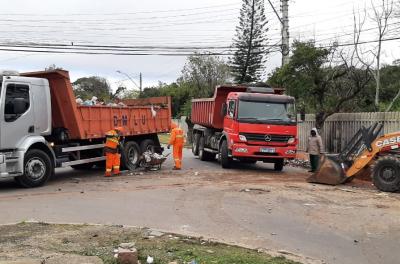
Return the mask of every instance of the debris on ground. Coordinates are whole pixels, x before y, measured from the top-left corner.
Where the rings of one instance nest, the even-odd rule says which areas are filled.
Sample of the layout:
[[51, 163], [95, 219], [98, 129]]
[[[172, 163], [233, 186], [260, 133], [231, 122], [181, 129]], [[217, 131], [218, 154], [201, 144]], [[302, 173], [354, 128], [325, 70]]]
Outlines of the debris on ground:
[[[91, 264], [112, 263], [130, 264], [163, 263], [178, 264], [198, 263], [231, 263], [232, 258], [237, 263], [250, 263], [246, 260], [252, 259], [252, 264], [270, 264], [274, 263], [287, 264], [295, 263], [280, 256], [273, 256], [253, 250], [209, 241], [202, 238], [195, 238], [170, 234], [164, 234], [153, 239], [145, 239], [151, 229], [144, 229], [120, 226], [78, 225], [60, 225], [41, 223], [22, 223], [16, 225], [0, 226], [0, 233], [7, 238], [7, 243], [2, 244], [2, 249], [0, 253], [0, 261], [5, 260], [17, 260], [22, 257], [40, 261], [38, 262], [23, 262], [14, 264], [37, 264], [41, 263], [62, 264], [78, 264], [86, 263]], [[52, 262], [42, 261], [49, 256], [59, 256], [71, 258], [60, 262]], [[79, 258], [79, 262], [73, 262], [74, 258]], [[80, 257], [94, 262], [80, 260]], [[18, 243], [23, 240], [25, 244]]]
[[266, 193], [272, 192], [271, 191], [267, 189], [257, 188], [247, 188], [245, 189], [241, 189], [240, 192], [255, 192], [259, 194]]
[[294, 160], [289, 160], [288, 163], [289, 166], [294, 167], [309, 169], [311, 168], [310, 162], [308, 160], [298, 159], [292, 159]]
[[114, 256], [118, 261], [119, 264], [138, 264], [138, 252], [136, 248], [135, 247], [135, 242], [129, 242], [127, 243], [121, 243], [118, 248], [114, 250], [115, 255]]
[[118, 253], [116, 253], [118, 262], [120, 264], [138, 264], [138, 253], [136, 249], [134, 248], [127, 249], [123, 248], [119, 247], [121, 248], [118, 248]]
[[80, 183], [81, 179], [79, 178], [71, 178], [71, 182], [74, 183]]
[[344, 191], [344, 192], [357, 193], [356, 191], [348, 189], [342, 188], [337, 188], [337, 190]]
[[160, 237], [164, 235], [164, 233], [156, 230], [151, 230], [149, 234], [149, 236], [158, 237]]
[[147, 256], [146, 262], [149, 264], [153, 263], [154, 262], [154, 258], [150, 256]]

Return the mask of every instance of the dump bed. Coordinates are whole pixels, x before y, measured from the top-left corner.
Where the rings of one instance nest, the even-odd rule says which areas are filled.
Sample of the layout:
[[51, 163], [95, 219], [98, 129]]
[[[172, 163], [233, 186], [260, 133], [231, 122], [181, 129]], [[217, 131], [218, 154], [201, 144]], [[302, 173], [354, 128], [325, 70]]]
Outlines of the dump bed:
[[[206, 127], [218, 129], [223, 129], [223, 121], [224, 117], [221, 113], [223, 104], [226, 100], [229, 93], [234, 92], [252, 92], [252, 90], [266, 89], [264, 88], [251, 87], [246, 85], [223, 85], [221, 86], [217, 86], [215, 90], [213, 98], [194, 99], [192, 100], [191, 121], [195, 124], [201, 125]], [[284, 90], [283, 88], [266, 88], [271, 90], [275, 94], [283, 94]]]
[[70, 79], [68, 71], [58, 70], [53, 71], [33, 72], [20, 74], [27, 77], [45, 78], [49, 81], [52, 107], [52, 128], [64, 128], [68, 130], [70, 138], [76, 140], [100, 138], [104, 137], [106, 132], [115, 127], [120, 126], [124, 127], [124, 135], [139, 135], [157, 133], [161, 133], [170, 131], [171, 112], [171, 100], [168, 96], [152, 102], [148, 100], [148, 104], [141, 103], [135, 105], [133, 100], [127, 107], [95, 106], [83, 106], [77, 105]]

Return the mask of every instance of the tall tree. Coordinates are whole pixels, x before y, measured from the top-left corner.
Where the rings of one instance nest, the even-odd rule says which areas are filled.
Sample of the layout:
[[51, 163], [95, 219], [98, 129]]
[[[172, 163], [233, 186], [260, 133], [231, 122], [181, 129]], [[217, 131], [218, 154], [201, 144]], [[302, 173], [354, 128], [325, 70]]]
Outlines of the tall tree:
[[[366, 10], [364, 10], [364, 16], [359, 15], [358, 19], [354, 13], [354, 38], [355, 50], [359, 60], [361, 62], [370, 69], [376, 84], [375, 89], [375, 101], [374, 99], [375, 108], [378, 112], [380, 109], [380, 101], [381, 79], [381, 65], [382, 47], [383, 41], [385, 37], [389, 32], [390, 20], [394, 14], [393, 12], [394, 4], [393, 0], [381, 0], [379, 5], [371, 1], [373, 12], [371, 16], [372, 21], [377, 25], [376, 37], [377, 43], [375, 47], [372, 47], [368, 49], [362, 49], [359, 44], [361, 35], [365, 21], [366, 17]], [[370, 66], [374, 65], [374, 68], [370, 67]]]
[[230, 79], [230, 75], [229, 68], [223, 60], [217, 56], [209, 55], [196, 55], [189, 56], [183, 69], [182, 74], [178, 81], [181, 84], [185, 83], [185, 85], [189, 87], [191, 91], [191, 95], [195, 98], [204, 97], [208, 97], [212, 95], [216, 86], [222, 84], [226, 82]]
[[289, 94], [295, 96], [298, 101], [306, 108], [307, 112], [314, 112], [316, 115], [316, 124], [317, 128], [322, 128], [326, 119], [331, 115], [338, 112], [347, 111], [357, 106], [357, 101], [361, 92], [366, 89], [372, 77], [369, 68], [364, 66], [355, 59], [354, 51], [348, 54], [333, 47], [329, 49], [316, 47], [313, 42], [295, 42], [293, 45], [293, 53], [288, 64], [277, 70], [271, 75], [268, 82], [273, 86], [282, 86], [287, 88]]
[[74, 92], [75, 92], [75, 96], [80, 98], [84, 100], [91, 99], [94, 95], [100, 100], [105, 101], [110, 100], [111, 88], [108, 82], [105, 78], [94, 76], [90, 77], [85, 77], [77, 79], [73, 84]]
[[268, 30], [267, 25], [267, 21], [264, 10], [264, 0], [244, 0], [240, 12], [240, 19], [239, 24], [236, 28], [236, 35], [233, 41], [233, 47], [235, 50], [234, 54], [230, 61], [231, 70], [236, 82], [243, 83], [259, 81], [263, 71], [267, 50], [266, 48], [267, 40], [266, 34]]

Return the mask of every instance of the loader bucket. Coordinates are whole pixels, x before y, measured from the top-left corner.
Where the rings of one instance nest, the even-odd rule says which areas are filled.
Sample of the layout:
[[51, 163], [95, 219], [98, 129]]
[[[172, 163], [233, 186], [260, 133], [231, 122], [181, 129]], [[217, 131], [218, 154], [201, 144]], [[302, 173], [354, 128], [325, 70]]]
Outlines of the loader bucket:
[[320, 161], [320, 165], [317, 171], [307, 179], [307, 182], [314, 183], [319, 183], [331, 185], [337, 185], [346, 182], [347, 178], [344, 173], [343, 169], [342, 169], [340, 161], [338, 161], [338, 155], [322, 155]]

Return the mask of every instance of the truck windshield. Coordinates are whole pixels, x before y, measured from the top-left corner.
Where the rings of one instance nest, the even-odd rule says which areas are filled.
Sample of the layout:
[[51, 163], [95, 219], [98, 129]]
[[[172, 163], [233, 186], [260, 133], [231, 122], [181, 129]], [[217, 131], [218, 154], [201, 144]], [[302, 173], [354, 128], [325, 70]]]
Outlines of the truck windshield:
[[241, 100], [239, 103], [238, 116], [238, 120], [244, 122], [267, 123], [283, 123], [287, 124], [296, 123], [296, 118], [294, 104], [290, 103], [284, 103], [249, 101], [245, 101]]

